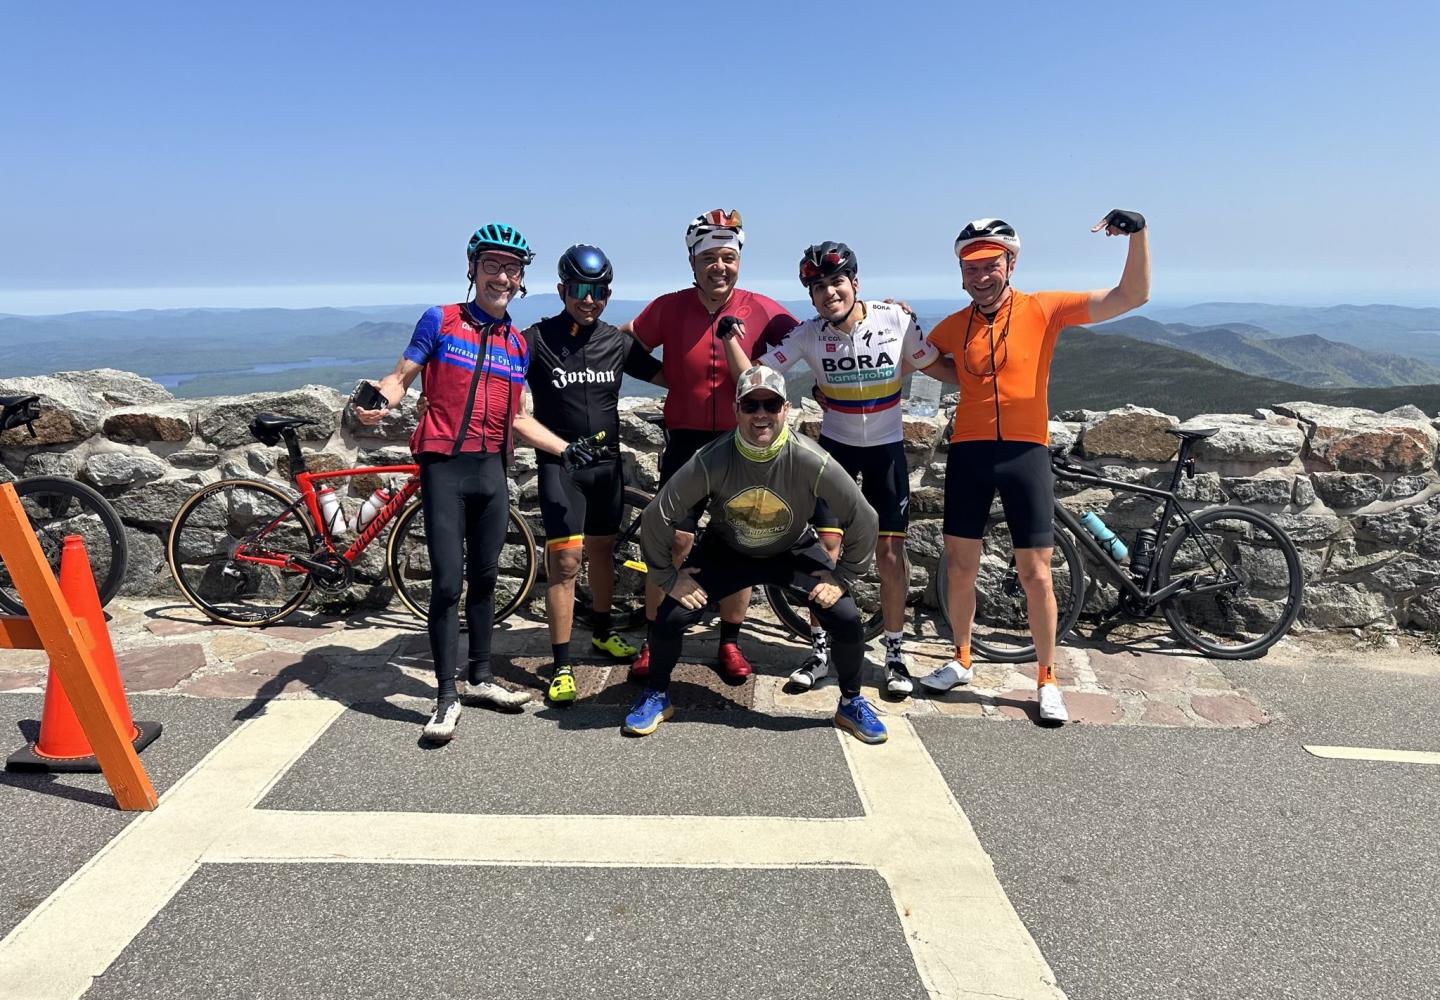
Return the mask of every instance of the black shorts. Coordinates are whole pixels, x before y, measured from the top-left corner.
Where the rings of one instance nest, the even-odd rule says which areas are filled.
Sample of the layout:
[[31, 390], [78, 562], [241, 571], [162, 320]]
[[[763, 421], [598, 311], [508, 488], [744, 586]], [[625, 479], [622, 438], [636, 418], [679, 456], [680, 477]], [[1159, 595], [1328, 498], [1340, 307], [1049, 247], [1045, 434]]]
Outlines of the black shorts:
[[614, 535], [618, 533], [623, 508], [623, 475], [620, 461], [615, 459], [568, 473], [558, 460], [540, 461], [538, 471], [539, 498], [547, 550], [557, 547], [572, 547], [587, 535]]
[[[708, 443], [732, 432], [676, 429], [668, 431], [668, 440], [660, 461], [659, 474], [659, 483], [661, 487], [697, 452]], [[675, 525], [675, 530], [693, 533], [697, 530], [698, 521], [708, 505], [708, 500], [699, 504]]]
[[[821, 435], [819, 443], [845, 470], [851, 477], [859, 480], [863, 497], [877, 513], [880, 536], [893, 535], [905, 536], [908, 523], [909, 475], [902, 442], [896, 442], [865, 447], [848, 445]], [[823, 499], [817, 501], [812, 522], [820, 530], [839, 528], [839, 523]]]
[[750, 587], [767, 584], [789, 587], [807, 593], [815, 586], [814, 574], [824, 570], [834, 570], [836, 564], [813, 534], [808, 533], [791, 550], [772, 556], [757, 558], [748, 556], [736, 550], [712, 533], [707, 532], [690, 552], [683, 566], [697, 570], [695, 578], [713, 602]]
[[1053, 548], [1054, 477], [1048, 448], [1044, 444], [1010, 441], [968, 441], [951, 444], [946, 462], [944, 535], [978, 540], [983, 537], [992, 501], [998, 490], [1014, 548]]

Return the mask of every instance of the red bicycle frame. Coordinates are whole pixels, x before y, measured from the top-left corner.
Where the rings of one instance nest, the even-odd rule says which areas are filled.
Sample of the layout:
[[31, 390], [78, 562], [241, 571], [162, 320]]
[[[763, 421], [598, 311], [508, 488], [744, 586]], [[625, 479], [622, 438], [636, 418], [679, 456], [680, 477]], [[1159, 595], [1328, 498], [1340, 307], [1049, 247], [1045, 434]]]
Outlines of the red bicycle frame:
[[[371, 467], [363, 467], [325, 472], [299, 472], [294, 478], [314, 524], [318, 527], [318, 538], [330, 552], [337, 552], [348, 562], [353, 562], [384, 529], [395, 515], [399, 513], [420, 488], [419, 469], [417, 464]], [[402, 486], [377, 513], [343, 552], [339, 552], [321, 513], [315, 483], [326, 480], [350, 477], [363, 474], [408, 476]]]

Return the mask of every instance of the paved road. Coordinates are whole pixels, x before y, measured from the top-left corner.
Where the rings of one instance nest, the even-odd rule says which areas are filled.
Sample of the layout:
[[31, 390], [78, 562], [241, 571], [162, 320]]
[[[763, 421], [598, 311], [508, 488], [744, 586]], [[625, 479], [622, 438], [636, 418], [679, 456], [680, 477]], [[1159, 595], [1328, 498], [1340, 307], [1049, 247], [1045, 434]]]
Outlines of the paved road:
[[[136, 698], [136, 716], [164, 718], [168, 733], [144, 757], [164, 796], [159, 811], [137, 819], [108, 810], [98, 777], [0, 777], [0, 998], [239, 997], [752, 997], [1433, 998], [1440, 969], [1431, 943], [1440, 927], [1433, 829], [1440, 806], [1440, 767], [1315, 758], [1306, 744], [1437, 751], [1440, 659], [1351, 654], [1307, 657], [1300, 647], [1257, 664], [1189, 664], [1177, 675], [1263, 709], [1264, 725], [1154, 726], [1127, 710], [1124, 723], [1044, 729], [1001, 712], [892, 714], [892, 743], [873, 749], [838, 735], [809, 701], [777, 717], [765, 697], [715, 704], [702, 697], [645, 741], [616, 734], [619, 691], [567, 712], [467, 713], [455, 744], [433, 752], [416, 747], [420, 700]], [[1143, 685], [1171, 668], [1148, 651], [1124, 668], [1093, 650], [1072, 681]], [[0, 733], [39, 715], [36, 695], [0, 695]]]

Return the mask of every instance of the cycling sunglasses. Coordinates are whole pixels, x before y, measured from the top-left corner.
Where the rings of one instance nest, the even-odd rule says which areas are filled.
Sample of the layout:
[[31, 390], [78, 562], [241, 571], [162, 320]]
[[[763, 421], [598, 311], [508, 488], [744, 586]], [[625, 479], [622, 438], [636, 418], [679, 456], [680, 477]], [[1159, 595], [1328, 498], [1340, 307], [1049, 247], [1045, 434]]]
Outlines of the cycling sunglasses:
[[565, 290], [567, 297], [582, 300], [589, 296], [596, 302], [607, 301], [611, 294], [611, 287], [607, 284], [588, 282], [571, 282], [565, 284]]
[[831, 268], [843, 266], [846, 262], [846, 256], [834, 251], [822, 255], [819, 265], [808, 259], [802, 262], [800, 272], [802, 279], [808, 281], [820, 277], [823, 273], [822, 268]]
[[740, 411], [747, 414], [755, 414], [763, 408], [766, 413], [773, 415], [779, 414], [785, 406], [787, 401], [785, 399], [776, 397], [763, 400], [744, 398], [739, 403]]

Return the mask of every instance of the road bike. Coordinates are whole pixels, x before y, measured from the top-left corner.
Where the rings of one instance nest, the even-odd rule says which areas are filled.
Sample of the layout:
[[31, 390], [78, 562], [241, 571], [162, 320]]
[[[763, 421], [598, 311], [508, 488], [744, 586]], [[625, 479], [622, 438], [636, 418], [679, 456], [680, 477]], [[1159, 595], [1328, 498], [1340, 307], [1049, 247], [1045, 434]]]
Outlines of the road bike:
[[[342, 595], [358, 582], [375, 586], [386, 578], [403, 603], [416, 617], [427, 617], [431, 579], [422, 508], [416, 496], [420, 488], [419, 467], [413, 464], [370, 466], [323, 472], [308, 472], [295, 429], [315, 422], [304, 418], [262, 412], [250, 423], [250, 433], [265, 445], [286, 444], [292, 488], [267, 479], [227, 479], [202, 488], [184, 502], [173, 519], [165, 553], [174, 577], [186, 599], [215, 622], [254, 628], [279, 622], [300, 607], [315, 588], [327, 595]], [[503, 620], [523, 603], [536, 576], [536, 543], [526, 520], [510, 504], [495, 593], [495, 621]], [[367, 522], [356, 525], [353, 540], [342, 536], [351, 527], [335, 515], [326, 520], [317, 488], [363, 476], [371, 483], [389, 476], [396, 489]], [[370, 546], [393, 523], [382, 559]]]
[[[19, 480], [14, 485], [22, 506], [34, 529], [41, 549], [53, 572], [58, 573], [64, 537], [78, 534], [83, 540], [102, 606], [108, 603], [121, 589], [128, 563], [128, 542], [120, 516], [104, 496], [89, 486], [69, 478], [38, 476]], [[0, 396], [0, 432], [24, 425], [32, 437], [37, 436], [32, 423], [39, 418], [39, 396], [35, 395]], [[24, 614], [24, 607], [7, 570], [0, 564], [0, 607], [10, 614]]]
[[[1069, 459], [1063, 449], [1052, 449], [1052, 467], [1058, 480], [1153, 498], [1161, 503], [1152, 528], [1139, 529], [1136, 548], [1154, 552], [1151, 560], [1133, 558], [1129, 567], [1116, 560], [1071, 511], [1056, 501], [1052, 575], [1058, 611], [1057, 642], [1069, 634], [1086, 608], [1094, 606], [1102, 579], [1117, 590], [1114, 606], [1101, 609], [1101, 617], [1149, 618], [1158, 610], [1176, 635], [1190, 647], [1215, 659], [1259, 658], [1289, 631], [1301, 611], [1304, 581], [1297, 547], [1272, 518], [1243, 506], [1225, 504], [1188, 512], [1177, 495], [1182, 475], [1194, 479], [1196, 462], [1190, 453], [1195, 443], [1218, 433], [1212, 429], [1170, 429], [1180, 443], [1168, 489], [1114, 480]], [[1025, 613], [1026, 599], [1017, 574], [1007, 529], [993, 521], [984, 538], [972, 651], [990, 661], [1021, 662], [1035, 657]], [[949, 624], [946, 586], [947, 560], [943, 556], [937, 570], [939, 609]]]

